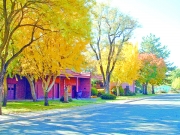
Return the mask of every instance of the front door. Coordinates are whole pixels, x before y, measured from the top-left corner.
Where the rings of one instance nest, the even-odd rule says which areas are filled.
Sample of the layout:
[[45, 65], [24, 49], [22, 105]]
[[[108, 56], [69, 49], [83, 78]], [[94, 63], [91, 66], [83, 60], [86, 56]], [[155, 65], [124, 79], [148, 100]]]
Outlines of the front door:
[[76, 85], [72, 86], [72, 98], [76, 98], [76, 86], [74, 86]]
[[15, 84], [8, 84], [8, 99], [11, 100], [15, 99]]
[[59, 98], [59, 84], [55, 83], [54, 88], [54, 98]]

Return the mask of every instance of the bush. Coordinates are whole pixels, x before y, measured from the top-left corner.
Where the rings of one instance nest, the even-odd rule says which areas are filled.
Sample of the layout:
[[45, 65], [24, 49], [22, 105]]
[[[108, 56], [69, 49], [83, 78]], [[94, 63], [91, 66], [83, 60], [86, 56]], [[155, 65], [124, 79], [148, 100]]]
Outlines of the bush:
[[[61, 103], [62, 102], [64, 101], [64, 97], [63, 95], [60, 99]], [[71, 102], [73, 101], [72, 98], [68, 98], [68, 101]]]
[[[121, 85], [118, 90], [119, 90], [119, 92], [120, 96], [124, 96], [125, 94], [124, 95], [124, 90]], [[117, 95], [117, 90], [115, 86], [112, 90], [112, 94]]]
[[119, 92], [120, 96], [124, 96], [125, 95], [124, 92], [124, 88], [123, 90], [122, 86], [119, 87]]
[[98, 90], [96, 88], [92, 87], [91, 90], [91, 96], [97, 96], [98, 94]]
[[101, 99], [102, 99], [115, 100], [116, 98], [116, 96], [112, 94], [103, 94], [102, 96], [101, 94]]
[[115, 95], [117, 95], [117, 91], [115, 86], [113, 89], [112, 87], [111, 93]]
[[130, 91], [130, 90], [125, 88], [125, 96], [132, 96], [137, 95], [135, 93]]
[[96, 96], [101, 97], [101, 95], [105, 94], [105, 93], [104, 89], [98, 89], [98, 95]]

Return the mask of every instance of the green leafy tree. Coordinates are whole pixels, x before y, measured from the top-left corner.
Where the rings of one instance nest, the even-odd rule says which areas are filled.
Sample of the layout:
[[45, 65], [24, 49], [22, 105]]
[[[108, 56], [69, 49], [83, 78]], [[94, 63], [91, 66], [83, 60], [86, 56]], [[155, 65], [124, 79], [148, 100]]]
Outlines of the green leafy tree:
[[160, 40], [161, 39], [152, 34], [151, 34], [147, 36], [142, 38], [142, 40], [140, 48], [140, 53], [145, 53], [154, 54], [159, 58], [163, 58], [165, 60], [167, 68], [169, 69], [167, 70], [172, 70], [176, 68], [175, 66], [172, 65], [174, 64], [168, 61], [167, 60], [168, 57], [169, 59], [170, 51], [167, 47], [167, 46], [161, 44]]
[[168, 82], [168, 84], [172, 85], [172, 83], [175, 79], [180, 77], [180, 69], [178, 69], [180, 68], [176, 69], [170, 72], [168, 72], [166, 76], [167, 76], [167, 79], [166, 79]]
[[172, 83], [172, 88], [177, 89], [175, 90], [180, 89], [180, 77], [176, 78], [175, 78]]
[[170, 74], [170, 78], [172, 81], [177, 78], [180, 77], [180, 69], [175, 69], [177, 70], [173, 70]]
[[140, 77], [138, 81], [142, 83], [143, 85], [143, 94], [147, 94], [147, 87], [148, 83], [150, 83], [154, 85], [155, 84], [157, 84], [161, 82], [165, 75], [166, 70], [166, 66], [163, 59], [162, 58], [158, 58], [155, 56], [157, 55], [144, 53], [139, 55], [139, 59], [141, 60], [142, 65], [140, 71]]

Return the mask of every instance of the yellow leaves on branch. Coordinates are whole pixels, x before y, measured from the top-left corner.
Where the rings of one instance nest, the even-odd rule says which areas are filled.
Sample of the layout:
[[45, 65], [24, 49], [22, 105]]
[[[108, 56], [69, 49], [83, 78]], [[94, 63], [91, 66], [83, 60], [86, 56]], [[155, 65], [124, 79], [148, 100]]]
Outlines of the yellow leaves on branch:
[[138, 52], [138, 48], [137, 44], [135, 45], [134, 45], [131, 43], [125, 43], [125, 44], [122, 49], [121, 56], [117, 62], [117, 63], [114, 70], [113, 75], [112, 74], [113, 81], [117, 82], [117, 81], [121, 83], [127, 83], [132, 84], [134, 80], [137, 80], [139, 76], [139, 70], [141, 66], [141, 62], [138, 57], [139, 53]]
[[[89, 12], [91, 7], [93, 3], [93, 0], [65, 0], [61, 1], [47, 0], [37, 1], [39, 0], [29, 1], [19, 0], [13, 4], [15, 4], [15, 10], [20, 11], [13, 17], [15, 18], [12, 23], [12, 29], [18, 26], [14, 32], [12, 36], [14, 53], [18, 51], [33, 40], [31, 44], [24, 52], [20, 61], [21, 61], [23, 70], [22, 71], [23, 74], [27, 73], [31, 73], [38, 75], [34, 72], [37, 68], [42, 74], [42, 70], [44, 75], [50, 73], [59, 74], [60, 70], [58, 69], [72, 68], [70, 69], [80, 70], [83, 66], [82, 61], [84, 61], [83, 51], [85, 50], [85, 46], [89, 43], [90, 38], [91, 26], [90, 16]], [[10, 7], [12, 6], [9, 1], [7, 3]]]
[[[32, 71], [31, 71], [29, 67], [24, 68], [27, 72], [32, 72], [37, 76], [40, 78], [47, 76], [45, 75], [50, 75], [55, 76], [60, 75], [60, 74], [62, 70], [71, 69], [75, 69], [76, 71], [80, 71], [83, 66], [84, 60], [83, 51], [85, 51], [85, 48], [87, 44], [87, 41], [85, 41], [77, 40], [73, 42], [71, 41], [67, 41], [58, 33], [49, 33], [51, 34], [44, 35], [40, 41], [35, 44], [30, 48], [27, 48], [24, 54], [24, 59], [21, 59], [26, 62], [30, 63]], [[27, 70], [28, 68], [30, 71]]]

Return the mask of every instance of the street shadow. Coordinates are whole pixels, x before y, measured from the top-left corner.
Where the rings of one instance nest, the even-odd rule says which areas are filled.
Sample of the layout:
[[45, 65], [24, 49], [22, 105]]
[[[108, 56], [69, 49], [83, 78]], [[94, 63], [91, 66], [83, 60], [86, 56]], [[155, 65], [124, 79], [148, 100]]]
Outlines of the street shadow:
[[[149, 100], [143, 100], [125, 104], [115, 103], [108, 103], [104, 106], [100, 106], [99, 108], [84, 109], [76, 110], [67, 113], [59, 114], [58, 113], [53, 116], [47, 116], [47, 117], [28, 120], [19, 121], [5, 124], [0, 126], [0, 134], [15, 134], [22, 135], [20, 134], [49, 135], [59, 134], [64, 135], [87, 135], [92, 134], [105, 135], [109, 134], [122, 135], [151, 135], [162, 134], [175, 135], [180, 134], [180, 107], [179, 100], [178, 100], [179, 96], [175, 98], [171, 97], [171, 95], [168, 95], [170, 100], [172, 99], [174, 101], [167, 103], [162, 101], [161, 97], [155, 99]], [[170, 104], [173, 103], [179, 101], [177, 104]]]

